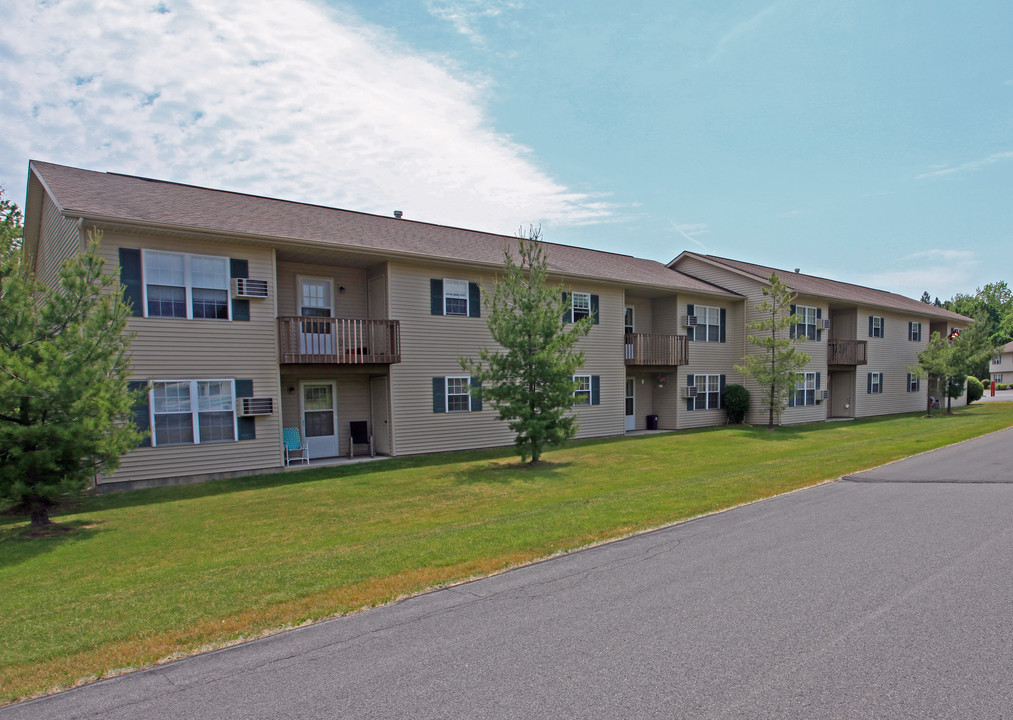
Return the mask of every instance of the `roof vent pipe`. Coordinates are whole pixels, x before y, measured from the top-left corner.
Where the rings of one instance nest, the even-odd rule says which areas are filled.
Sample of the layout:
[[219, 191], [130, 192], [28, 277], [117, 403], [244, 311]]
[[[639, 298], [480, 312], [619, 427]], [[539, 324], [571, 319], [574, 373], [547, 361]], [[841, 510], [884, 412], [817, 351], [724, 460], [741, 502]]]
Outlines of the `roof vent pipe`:
[[800, 268], [794, 268], [794, 272], [796, 273], [800, 273]]
[[403, 215], [403, 211], [399, 210], [395, 210], [393, 214], [396, 219], [402, 219]]

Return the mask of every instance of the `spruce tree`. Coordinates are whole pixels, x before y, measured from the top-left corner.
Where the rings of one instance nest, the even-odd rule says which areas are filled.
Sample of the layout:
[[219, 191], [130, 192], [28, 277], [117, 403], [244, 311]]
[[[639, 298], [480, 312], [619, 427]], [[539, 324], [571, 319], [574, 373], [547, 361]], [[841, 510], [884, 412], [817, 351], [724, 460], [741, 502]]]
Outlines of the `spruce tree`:
[[44, 286], [32, 274], [23, 259], [19, 233], [5, 232], [0, 239], [0, 503], [30, 512], [33, 529], [52, 524], [47, 513], [62, 495], [87, 487], [97, 472], [115, 470], [121, 455], [138, 444], [141, 438], [132, 421], [133, 396], [128, 387], [130, 337], [125, 334], [129, 308], [123, 301], [118, 278], [104, 272], [97, 239], [90, 237], [87, 250], [63, 263], [57, 288]]
[[487, 325], [498, 348], [481, 348], [478, 360], [462, 358], [461, 365], [481, 387], [472, 390], [490, 402], [515, 435], [515, 446], [522, 459], [537, 464], [546, 446], [559, 446], [578, 432], [577, 418], [572, 410], [575, 390], [574, 373], [584, 363], [584, 353], [577, 348], [579, 340], [590, 331], [592, 318], [584, 318], [572, 324], [565, 321], [564, 314], [569, 308], [561, 286], [549, 284], [547, 273], [547, 258], [540, 242], [541, 228], [530, 227], [525, 237], [520, 238], [515, 257], [509, 250], [505, 251], [504, 272], [496, 284], [490, 299]]

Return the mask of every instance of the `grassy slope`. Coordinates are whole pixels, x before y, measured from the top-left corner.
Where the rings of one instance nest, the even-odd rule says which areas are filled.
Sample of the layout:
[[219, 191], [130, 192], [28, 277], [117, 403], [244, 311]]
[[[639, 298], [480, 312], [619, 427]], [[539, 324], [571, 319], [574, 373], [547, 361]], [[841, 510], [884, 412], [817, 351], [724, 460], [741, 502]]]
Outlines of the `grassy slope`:
[[308, 619], [350, 611], [440, 584], [526, 562], [552, 553], [762, 498], [1012, 425], [1013, 404], [993, 403], [927, 419], [915, 415], [784, 428], [772, 433], [753, 428], [714, 428], [670, 434], [580, 442], [548, 454], [542, 467], [524, 468], [505, 450], [447, 454], [86, 498], [56, 519], [77, 529], [62, 537], [32, 541], [21, 537], [22, 519], [0, 518], [0, 703], [124, 667], [148, 664], [168, 656]]

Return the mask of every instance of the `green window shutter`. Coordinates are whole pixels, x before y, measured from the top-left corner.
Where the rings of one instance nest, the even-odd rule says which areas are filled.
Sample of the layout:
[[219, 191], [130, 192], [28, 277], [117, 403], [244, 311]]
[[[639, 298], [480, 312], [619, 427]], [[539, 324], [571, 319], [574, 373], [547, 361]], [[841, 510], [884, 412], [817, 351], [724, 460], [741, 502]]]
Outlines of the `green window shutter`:
[[596, 325], [599, 324], [599, 296], [593, 293], [590, 297], [590, 311], [592, 320], [592, 324]]
[[[913, 327], [914, 323], [909, 321], [908, 326], [908, 340], [911, 341], [913, 340]], [[910, 378], [910, 373], [909, 376]]]
[[[687, 387], [695, 387], [695, 374], [688, 374], [686, 382]], [[695, 408], [695, 398], [687, 398], [687, 410], [692, 412]]]
[[[687, 337], [688, 341], [695, 341], [695, 328], [687, 325]], [[695, 315], [695, 304], [687, 304], [686, 309], [687, 315]]]
[[469, 282], [469, 317], [481, 317], [481, 292], [478, 284]]
[[885, 337], [885, 317], [880, 317], [880, 337]]
[[726, 309], [722, 308], [720, 311], [720, 342], [726, 342], [726, 315], [727, 317]]
[[879, 381], [879, 392], [882, 393], [884, 392], [884, 385], [885, 381], [884, 374], [880, 372]]
[[435, 377], [432, 379], [433, 389], [433, 413], [439, 413], [446, 412], [446, 382], [445, 377]]
[[873, 373], [867, 373], [867, 394], [872, 394], [873, 377]]
[[596, 375], [591, 375], [591, 405], [600, 405], [600, 376]]
[[[482, 400], [479, 394], [472, 394], [470, 400], [470, 409], [474, 412], [478, 412], [482, 410]], [[482, 384], [481, 380], [472, 379], [470, 384], [473, 391], [476, 390], [481, 390]]]
[[816, 390], [815, 399], [815, 405], [821, 405], [821, 399], [819, 395], [819, 391], [821, 387], [821, 373], [817, 371], [816, 376], [816, 381], [815, 386]]
[[143, 303], [143, 287], [141, 257], [140, 249], [119, 248], [120, 281], [124, 288], [124, 299], [132, 308], [131, 312], [133, 316], [143, 316], [144, 312]]
[[[146, 437], [139, 442], [139, 447], [151, 447], [149, 397], [146, 393], [143, 397], [139, 398], [137, 402], [133, 407], [133, 417], [135, 425], [140, 432], [146, 433]], [[142, 381], [129, 381], [128, 388], [133, 394], [149, 387], [149, 383]]]
[[906, 388], [908, 392], [911, 392], [912, 388], [912, 375], [911, 373], [907, 373], [907, 383]]
[[430, 279], [431, 295], [431, 315], [444, 315], [444, 302], [443, 283], [442, 279]]
[[564, 308], [562, 318], [562, 322], [565, 324], [572, 322], [572, 314], [570, 298], [570, 294], [567, 292], [562, 292], [562, 299]]
[[868, 322], [868, 335], [870, 338], [873, 337], [874, 327], [874, 317], [869, 315]]
[[822, 319], [822, 308], [817, 307], [816, 312], [817, 324], [816, 335], [816, 339], [818, 342], [822, 340], [822, 322], [818, 322]]
[[[237, 422], [238, 440], [251, 440], [256, 438], [255, 417], [238, 417]], [[236, 379], [235, 386], [236, 398], [253, 397], [254, 392], [252, 379]]]
[[724, 409], [724, 394], [726, 383], [726, 376], [722, 374], [719, 381], [719, 409]]
[[[792, 322], [789, 328], [789, 337], [793, 339], [796, 337], [797, 330], [796, 323]], [[790, 307], [790, 315], [793, 316], [796, 314], [796, 305], [792, 304]]]
[[[232, 321], [250, 321], [250, 300], [246, 299], [232, 299]], [[249, 278], [249, 265], [248, 260], [234, 258], [230, 258], [230, 274], [231, 278]]]
[[816, 376], [816, 384], [815, 386], [817, 390], [821, 389], [821, 373], [817, 371]]

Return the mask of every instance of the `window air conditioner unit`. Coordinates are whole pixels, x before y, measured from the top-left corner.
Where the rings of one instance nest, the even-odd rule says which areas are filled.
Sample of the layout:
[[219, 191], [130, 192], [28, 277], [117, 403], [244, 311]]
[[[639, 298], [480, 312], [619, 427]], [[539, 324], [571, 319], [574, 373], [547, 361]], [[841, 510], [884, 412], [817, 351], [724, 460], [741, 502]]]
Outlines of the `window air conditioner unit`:
[[243, 417], [269, 415], [274, 414], [274, 405], [272, 397], [245, 397], [237, 399], [237, 416]]
[[829, 398], [829, 391], [828, 389], [824, 389], [820, 391], [820, 399], [823, 400], [828, 400]]
[[826, 318], [825, 318], [821, 320], [822, 325], [822, 329], [827, 330], [829, 330], [831, 326], [830, 323], [830, 319]]
[[685, 398], [693, 398], [697, 397], [698, 391], [695, 386], [688, 386], [683, 388], [682, 396]]
[[232, 298], [251, 298], [264, 299], [270, 297], [268, 281], [248, 278], [232, 278]]
[[697, 316], [693, 315], [686, 315], [684, 321], [684, 325], [688, 327], [695, 327], [698, 323]]

